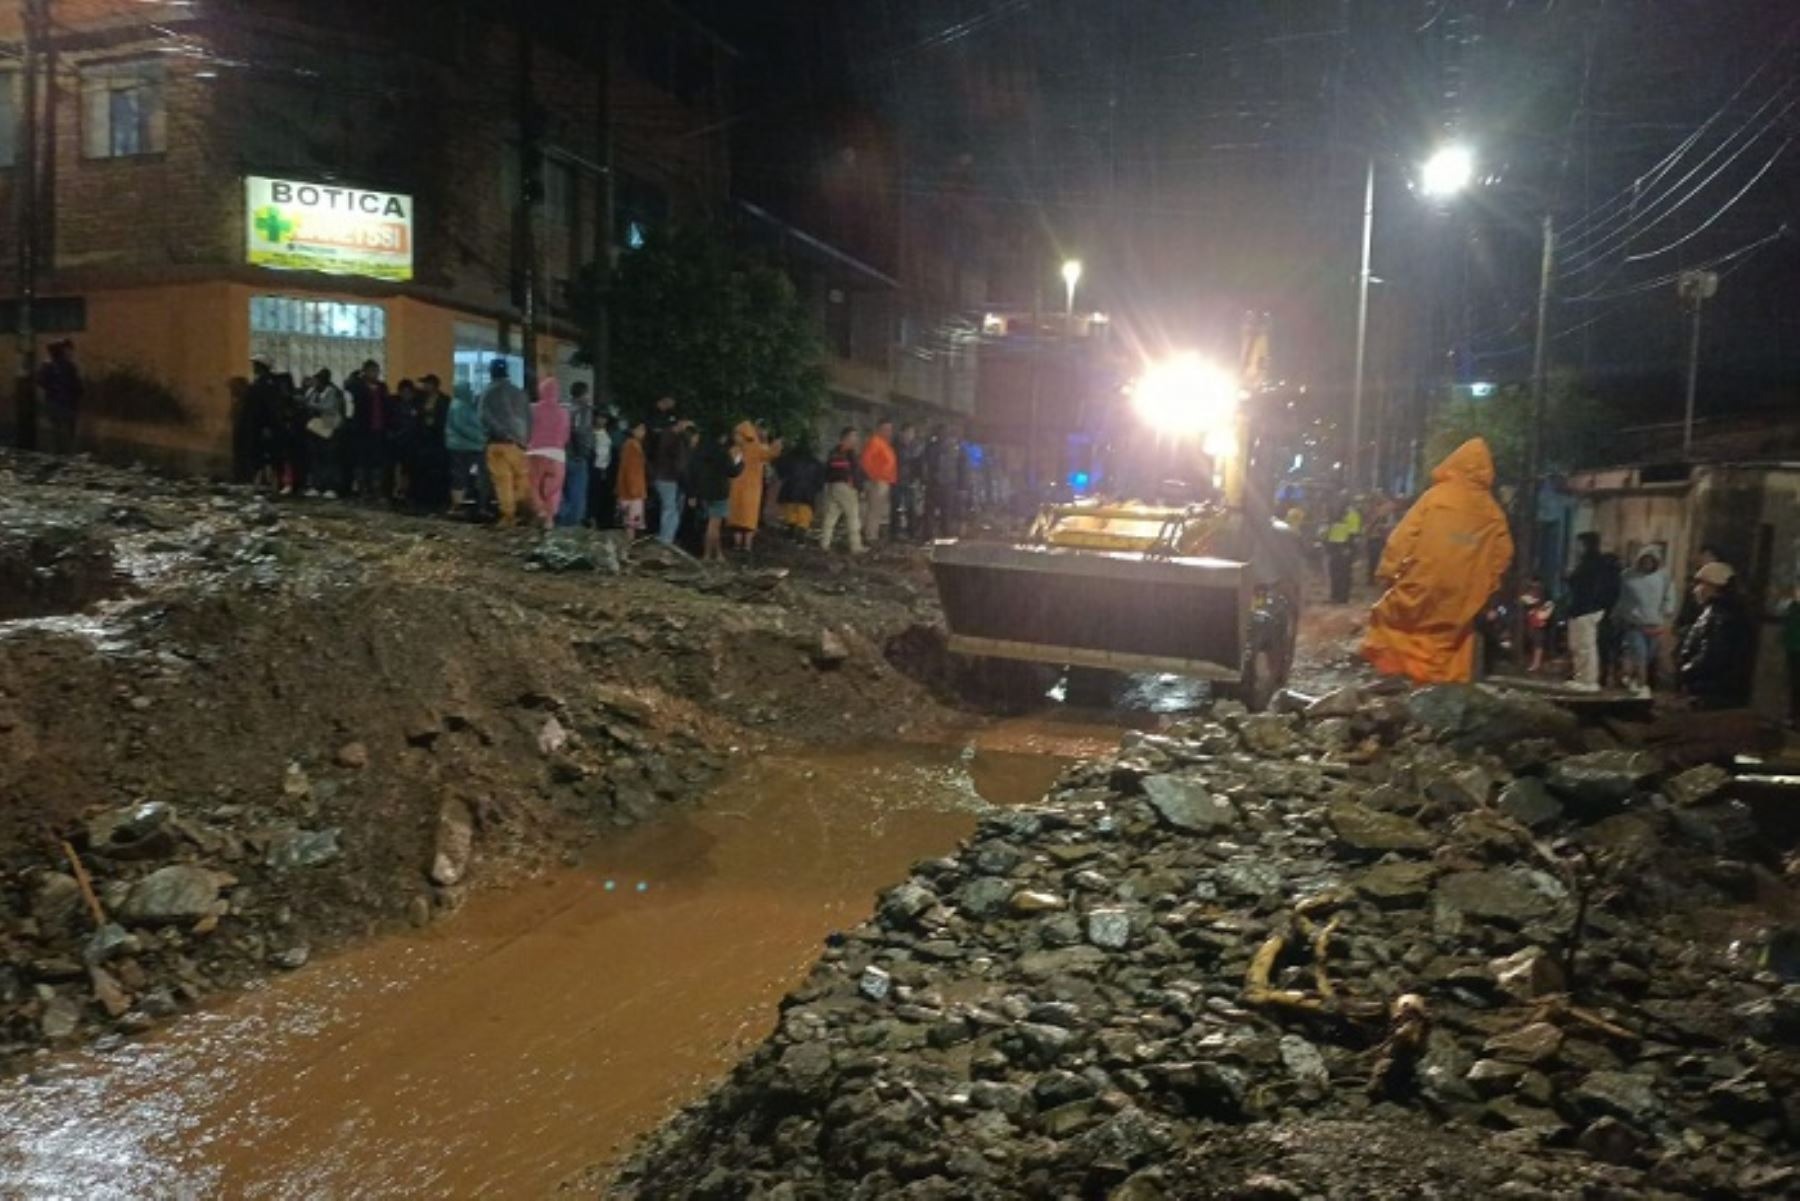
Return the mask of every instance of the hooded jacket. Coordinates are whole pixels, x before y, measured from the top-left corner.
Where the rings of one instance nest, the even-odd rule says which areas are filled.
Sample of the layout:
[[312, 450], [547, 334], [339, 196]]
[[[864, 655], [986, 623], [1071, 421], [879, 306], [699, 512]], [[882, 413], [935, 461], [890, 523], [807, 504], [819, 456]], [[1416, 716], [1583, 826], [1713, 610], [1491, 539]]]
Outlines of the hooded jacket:
[[738, 446], [743, 456], [743, 469], [732, 481], [729, 493], [729, 524], [738, 529], [753, 531], [759, 527], [762, 506], [765, 465], [776, 456], [773, 449], [762, 441], [753, 422], [746, 421], [739, 424], [734, 432]]
[[1432, 472], [1433, 485], [1415, 503], [1389, 537], [1376, 574], [1392, 583], [1373, 608], [1362, 654], [1380, 673], [1407, 676], [1420, 683], [1470, 681], [1474, 663], [1473, 622], [1497, 587], [1513, 556], [1513, 545], [1505, 516], [1491, 494], [1495, 471], [1486, 441], [1475, 437], [1456, 449]]
[[564, 461], [570, 430], [570, 414], [561, 404], [559, 383], [554, 377], [546, 377], [538, 384], [538, 401], [532, 406], [528, 454]]

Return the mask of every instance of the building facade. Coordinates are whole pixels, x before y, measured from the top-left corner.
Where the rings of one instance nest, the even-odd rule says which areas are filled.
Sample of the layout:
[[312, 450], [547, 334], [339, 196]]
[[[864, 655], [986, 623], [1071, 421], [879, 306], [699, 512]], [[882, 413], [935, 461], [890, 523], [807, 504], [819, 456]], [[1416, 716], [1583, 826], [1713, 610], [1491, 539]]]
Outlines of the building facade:
[[[481, 0], [393, 0], [376, 6], [335, 0], [43, 1], [50, 18], [32, 44], [39, 64], [35, 324], [40, 342], [69, 337], [88, 381], [83, 444], [188, 470], [219, 471], [230, 462], [233, 384], [256, 353], [297, 378], [328, 367], [340, 378], [371, 357], [393, 378], [437, 374], [447, 385], [477, 387], [496, 356], [524, 377], [527, 330], [533, 331], [534, 371], [580, 377], [570, 360], [597, 322], [574, 283], [600, 255], [633, 245], [654, 225], [722, 210], [731, 180], [723, 131], [733, 50], [670, 3], [641, 0], [553, 17]], [[21, 242], [30, 228], [22, 194], [24, 72], [0, 71], [0, 293], [16, 326]], [[22, 52], [27, 38], [20, 4], [0, 15], [0, 42]], [[0, 372], [13, 377], [21, 340], [0, 334]], [[12, 426], [9, 394], [0, 421]]]

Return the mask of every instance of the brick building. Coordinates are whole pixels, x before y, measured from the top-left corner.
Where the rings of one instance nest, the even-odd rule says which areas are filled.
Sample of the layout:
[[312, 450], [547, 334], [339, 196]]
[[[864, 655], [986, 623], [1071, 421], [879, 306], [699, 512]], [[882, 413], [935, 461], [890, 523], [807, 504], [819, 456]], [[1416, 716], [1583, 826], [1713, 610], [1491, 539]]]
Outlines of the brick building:
[[[595, 315], [578, 311], [570, 283], [602, 248], [630, 246], [650, 226], [719, 210], [730, 189], [724, 136], [731, 48], [665, 0], [641, 0], [523, 18], [527, 7], [480, 0], [183, 0], [49, 0], [48, 36], [41, 39], [39, 263], [35, 317], [42, 341], [70, 336], [90, 383], [83, 441], [189, 469], [218, 470], [230, 453], [231, 384], [257, 352], [298, 376], [328, 366], [340, 377], [368, 357], [381, 361], [392, 379], [430, 373], [469, 385], [503, 352], [523, 375], [521, 328], [529, 295], [535, 315], [537, 368], [575, 376], [567, 361]], [[16, 324], [19, 274], [22, 4], [0, 9], [0, 289], [8, 331]], [[542, 152], [541, 184], [527, 224], [518, 200], [527, 129]], [[17, 343], [0, 329], [0, 374], [13, 378]], [[609, 223], [600, 182], [608, 160], [614, 182]], [[5, 396], [0, 418], [10, 429], [12, 396]]]

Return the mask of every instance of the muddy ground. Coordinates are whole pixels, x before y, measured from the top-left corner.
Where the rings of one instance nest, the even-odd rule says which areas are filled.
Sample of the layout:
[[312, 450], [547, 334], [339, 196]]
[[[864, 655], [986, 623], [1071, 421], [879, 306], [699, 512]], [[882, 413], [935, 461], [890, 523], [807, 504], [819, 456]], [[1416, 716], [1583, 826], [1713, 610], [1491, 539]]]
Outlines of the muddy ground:
[[889, 639], [935, 619], [928, 576], [914, 556], [848, 563], [770, 541], [754, 563], [712, 573], [680, 555], [638, 550], [621, 563], [616, 538], [585, 532], [542, 537], [318, 502], [277, 503], [251, 491], [38, 457], [0, 454], [0, 1071], [24, 1068], [43, 1047], [127, 1036], [216, 993], [388, 928], [436, 921], [474, 888], [538, 869], [696, 794], [737, 756], [786, 742], [847, 743], [919, 732], [957, 718], [883, 655]]

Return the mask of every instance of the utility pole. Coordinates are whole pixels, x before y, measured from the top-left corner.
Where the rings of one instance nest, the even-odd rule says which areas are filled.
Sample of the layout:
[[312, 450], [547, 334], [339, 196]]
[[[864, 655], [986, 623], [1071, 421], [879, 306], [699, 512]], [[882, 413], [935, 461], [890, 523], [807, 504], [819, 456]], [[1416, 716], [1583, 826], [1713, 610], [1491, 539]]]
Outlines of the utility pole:
[[595, 44], [593, 52], [597, 77], [595, 147], [597, 166], [596, 226], [593, 249], [594, 308], [590, 318], [590, 358], [594, 379], [595, 405], [603, 406], [611, 402], [608, 387], [610, 326], [608, 308], [612, 267], [615, 199], [611, 91], [611, 64], [612, 44], [611, 3], [595, 4]]
[[519, 38], [518, 60], [519, 192], [516, 199], [514, 267], [518, 273], [524, 386], [528, 396], [535, 396], [537, 371], [538, 281], [536, 234], [536, 208], [543, 195], [542, 116], [536, 100], [534, 84], [534, 42], [529, 15], [522, 15], [516, 31]]
[[[1538, 481], [1540, 472], [1547, 385], [1548, 320], [1554, 278], [1555, 236], [1553, 216], [1547, 211], [1542, 220], [1542, 254], [1528, 425], [1526, 466], [1517, 506], [1519, 533], [1516, 562], [1520, 568], [1520, 582], [1535, 573], [1538, 520]], [[1526, 615], [1521, 606], [1514, 605], [1514, 648], [1522, 656], [1525, 643]]]
[[37, 443], [36, 345], [35, 312], [39, 243], [39, 62], [48, 29], [47, 0], [26, 0], [24, 9], [22, 86], [23, 94], [20, 116], [18, 173], [14, 195], [17, 223], [17, 375], [15, 381], [15, 443], [20, 449], [35, 450]]
[[1347, 457], [1348, 491], [1354, 496], [1359, 490], [1361, 479], [1362, 423], [1365, 381], [1365, 374], [1374, 200], [1375, 160], [1371, 155], [1367, 160], [1363, 206], [1354, 373], [1352, 398], [1350, 440]]
[[1688, 310], [1691, 320], [1688, 355], [1682, 448], [1684, 458], [1691, 458], [1696, 406], [1703, 304], [1718, 293], [1719, 275], [1713, 271], [1691, 270], [1682, 272], [1678, 279], [1678, 293]]

